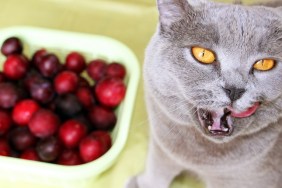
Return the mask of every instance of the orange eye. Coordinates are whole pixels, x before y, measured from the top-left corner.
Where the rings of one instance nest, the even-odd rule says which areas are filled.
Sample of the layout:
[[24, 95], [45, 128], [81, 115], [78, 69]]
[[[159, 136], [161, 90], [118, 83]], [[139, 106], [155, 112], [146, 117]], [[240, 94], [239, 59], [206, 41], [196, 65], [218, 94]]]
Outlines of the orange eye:
[[210, 64], [214, 63], [216, 59], [215, 56], [214, 52], [211, 51], [207, 49], [199, 47], [192, 47], [192, 53], [195, 59], [199, 61], [201, 63], [206, 64]]
[[254, 69], [261, 71], [268, 71], [274, 68], [275, 64], [276, 64], [275, 60], [269, 59], [264, 59], [262, 60], [261, 60], [255, 63], [253, 67], [254, 67]]

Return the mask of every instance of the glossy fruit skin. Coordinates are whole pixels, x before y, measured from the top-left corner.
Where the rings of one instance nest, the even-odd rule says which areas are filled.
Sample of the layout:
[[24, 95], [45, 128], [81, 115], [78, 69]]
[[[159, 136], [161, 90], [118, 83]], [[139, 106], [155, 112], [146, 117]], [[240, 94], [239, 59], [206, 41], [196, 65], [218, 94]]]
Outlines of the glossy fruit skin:
[[3, 55], [7, 56], [13, 54], [21, 54], [23, 50], [23, 46], [22, 43], [19, 38], [15, 37], [9, 37], [11, 38], [7, 38], [3, 43], [1, 47], [1, 51]]
[[72, 52], [68, 54], [66, 58], [65, 64], [67, 69], [72, 71], [78, 74], [79, 74], [83, 71], [84, 71], [86, 67], [86, 63], [85, 59], [80, 53], [76, 52]]
[[51, 162], [56, 160], [60, 153], [62, 148], [60, 143], [58, 139], [54, 137], [50, 137], [43, 139], [37, 144], [36, 149], [38, 155], [41, 160], [47, 162]]
[[29, 92], [32, 98], [38, 102], [42, 104], [44, 104], [48, 103], [53, 99], [55, 95], [55, 91], [52, 84], [49, 80], [45, 79], [41, 78], [43, 79], [38, 79], [33, 81], [35, 82], [30, 83], [29, 90]]
[[57, 164], [70, 166], [83, 164], [83, 162], [79, 154], [76, 150], [65, 149], [60, 155], [58, 159]]
[[11, 154], [11, 149], [6, 139], [2, 138], [0, 138], [0, 156], [10, 156]]
[[6, 111], [4, 110], [0, 110], [0, 136], [6, 134], [12, 125], [13, 122], [12, 121], [11, 115]]
[[36, 137], [43, 138], [49, 137], [55, 134], [57, 131], [59, 127], [60, 123], [59, 117], [51, 111], [46, 109], [38, 109], [31, 118], [29, 123], [28, 126], [30, 130]]
[[95, 60], [94, 60], [90, 62], [89, 63], [87, 67], [87, 72], [90, 77], [94, 80], [97, 81], [104, 77], [106, 70], [107, 65], [106, 61], [99, 59]]
[[69, 120], [62, 124], [59, 130], [59, 138], [65, 147], [70, 149], [78, 146], [80, 141], [86, 134], [86, 126], [84, 125], [80, 122], [76, 120], [72, 119]]
[[31, 99], [26, 99], [17, 103], [13, 109], [12, 114], [13, 121], [18, 125], [23, 126], [27, 126], [33, 114], [40, 108], [39, 104], [35, 101]]
[[60, 73], [55, 77], [54, 82], [55, 89], [58, 94], [64, 94], [71, 93], [75, 92], [78, 86], [78, 77], [74, 72], [70, 71], [64, 71]]
[[117, 118], [114, 112], [111, 110], [102, 106], [93, 106], [90, 110], [89, 108], [88, 116], [90, 121], [96, 129], [103, 130], [112, 130], [116, 123], [117, 119]]
[[97, 130], [92, 132], [88, 135], [95, 137], [94, 138], [100, 139], [104, 146], [104, 153], [110, 149], [112, 145], [112, 140], [110, 135], [108, 131], [105, 131]]
[[35, 149], [34, 148], [30, 148], [26, 150], [21, 153], [19, 157], [22, 159], [37, 161], [40, 161], [40, 159]]
[[28, 68], [28, 63], [24, 57], [20, 55], [9, 55], [5, 61], [4, 63], [3, 70], [4, 73], [6, 77], [12, 80], [18, 80], [22, 78], [26, 75]]
[[37, 67], [41, 64], [43, 57], [48, 54], [47, 50], [43, 48], [38, 50], [33, 54], [32, 59], [31, 61], [34, 66]]
[[17, 89], [14, 84], [6, 82], [4, 83], [0, 83], [0, 107], [4, 109], [8, 109], [13, 107], [20, 98], [20, 95]]
[[97, 99], [102, 105], [112, 108], [114, 108], [119, 105], [124, 98], [125, 97], [126, 89], [125, 85], [121, 79], [112, 77], [106, 77], [98, 82], [95, 87], [94, 92]]
[[126, 70], [124, 66], [123, 65], [119, 63], [114, 62], [112, 63], [107, 65], [105, 73], [106, 71], [106, 76], [111, 77], [117, 77], [121, 79], [124, 79], [126, 74]]
[[82, 86], [77, 89], [76, 93], [75, 93], [78, 100], [82, 105], [83, 107], [87, 109], [94, 105], [95, 103], [94, 95], [93, 94], [90, 88], [88, 87]]
[[86, 136], [88, 137], [83, 138], [80, 143], [79, 148], [80, 155], [83, 161], [85, 162], [89, 162], [94, 160], [100, 157], [104, 154], [104, 146], [102, 142], [98, 139], [91, 136]]
[[52, 78], [54, 76], [60, 71], [61, 67], [61, 65], [58, 58], [55, 54], [48, 54], [44, 56], [43, 55], [41, 62], [37, 64], [37, 66], [41, 73], [44, 77]]
[[35, 144], [37, 140], [35, 136], [31, 133], [27, 127], [18, 127], [14, 129], [13, 129], [11, 133], [10, 138], [11, 143], [16, 150], [21, 151], [25, 150], [35, 145]]

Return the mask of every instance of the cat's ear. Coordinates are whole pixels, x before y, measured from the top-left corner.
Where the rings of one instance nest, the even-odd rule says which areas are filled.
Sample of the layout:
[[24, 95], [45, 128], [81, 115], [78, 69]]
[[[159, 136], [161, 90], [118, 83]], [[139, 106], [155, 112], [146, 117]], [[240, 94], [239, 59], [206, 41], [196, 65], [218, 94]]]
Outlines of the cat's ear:
[[185, 15], [189, 15], [193, 16], [195, 11], [196, 8], [197, 10], [197, 7], [203, 6], [208, 3], [210, 3], [206, 0], [157, 0], [158, 8], [159, 12], [159, 16], [160, 24], [163, 26], [168, 26], [175, 22], [176, 22], [182, 19]]

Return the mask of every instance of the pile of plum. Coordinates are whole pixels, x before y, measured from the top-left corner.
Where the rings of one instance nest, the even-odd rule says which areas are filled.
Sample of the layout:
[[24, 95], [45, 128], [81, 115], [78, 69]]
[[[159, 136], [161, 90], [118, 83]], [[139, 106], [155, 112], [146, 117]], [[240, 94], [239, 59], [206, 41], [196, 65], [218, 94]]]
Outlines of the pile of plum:
[[1, 47], [1, 52], [5, 57], [3, 64], [3, 68], [0, 74], [0, 155], [5, 156], [16, 157], [24, 159], [54, 163], [64, 165], [77, 165], [89, 162], [98, 158], [108, 151], [112, 144], [110, 132], [115, 126], [117, 121], [115, 110], [125, 97], [126, 87], [124, 83], [124, 79], [126, 75], [126, 69], [122, 64], [115, 62], [109, 63], [101, 59], [86, 60], [82, 53], [74, 51], [68, 53], [63, 63], [61, 62], [56, 54], [49, 52], [44, 48], [39, 49], [29, 57], [23, 53], [23, 42], [17, 37], [10, 37], [4, 41]]

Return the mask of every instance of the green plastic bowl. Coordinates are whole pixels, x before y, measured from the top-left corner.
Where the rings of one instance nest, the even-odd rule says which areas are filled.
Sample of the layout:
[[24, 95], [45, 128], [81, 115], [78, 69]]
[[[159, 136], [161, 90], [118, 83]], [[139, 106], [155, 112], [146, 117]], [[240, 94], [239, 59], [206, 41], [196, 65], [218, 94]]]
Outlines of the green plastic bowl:
[[[87, 60], [98, 58], [104, 59], [110, 62], [115, 61], [122, 63], [126, 67], [127, 73], [125, 80], [127, 89], [125, 98], [116, 111], [118, 121], [114, 129], [111, 133], [113, 141], [111, 149], [101, 157], [94, 161], [82, 165], [74, 166], [66, 166], [26, 160], [9, 157], [0, 157], [0, 181], [1, 187], [6, 188], [13, 187], [20, 188], [43, 188], [47, 187], [62, 188], [84, 188], [91, 187], [96, 177], [112, 165], [115, 161], [122, 150], [127, 140], [130, 123], [136, 95], [140, 74], [139, 64], [135, 55], [127, 46], [113, 39], [103, 36], [93, 35], [31, 27], [13, 27], [0, 30], [0, 44], [9, 37], [16, 36], [20, 38], [24, 44], [24, 52], [29, 58], [37, 49], [44, 48], [58, 55], [62, 63], [66, 55], [71, 51], [78, 51], [85, 55]], [[0, 62], [3, 63], [6, 57], [0, 55]]]

